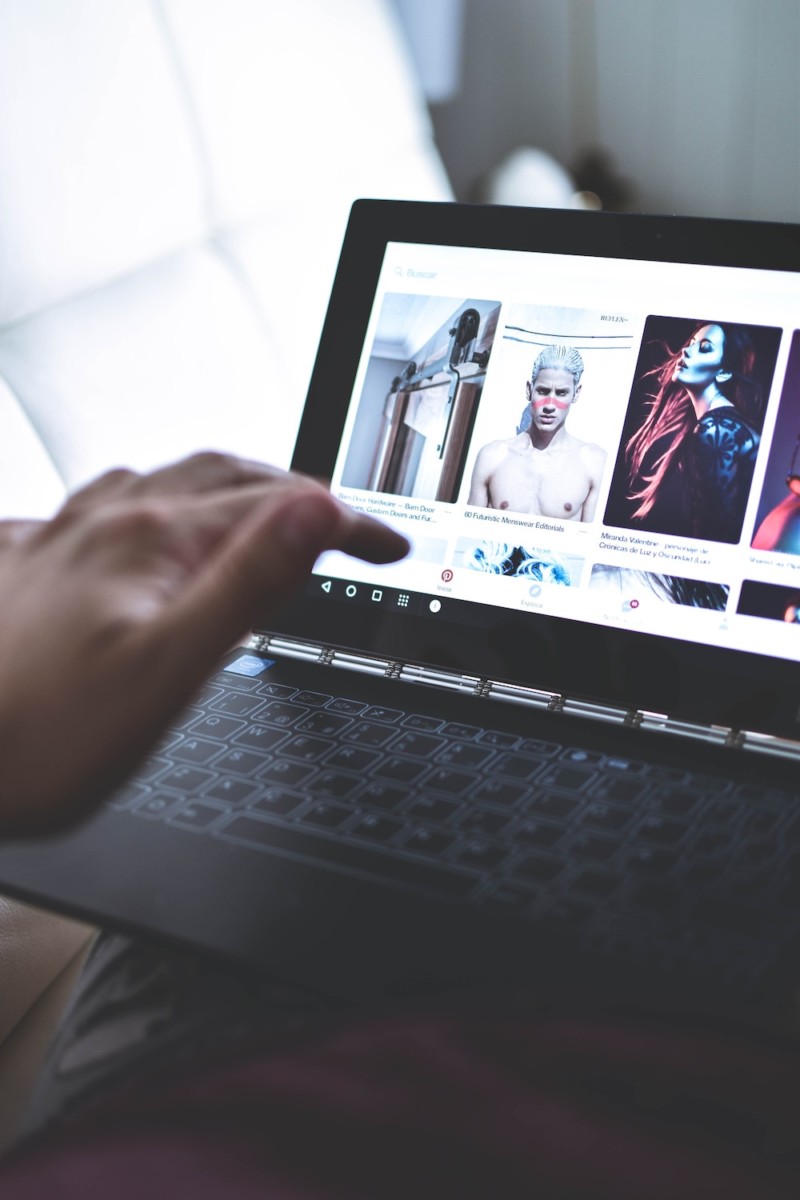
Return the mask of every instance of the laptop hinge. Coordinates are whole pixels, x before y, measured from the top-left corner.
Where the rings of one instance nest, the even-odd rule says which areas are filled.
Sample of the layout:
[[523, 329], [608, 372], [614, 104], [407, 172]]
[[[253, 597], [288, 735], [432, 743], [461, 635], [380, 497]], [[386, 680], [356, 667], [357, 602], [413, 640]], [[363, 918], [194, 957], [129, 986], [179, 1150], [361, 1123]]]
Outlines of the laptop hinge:
[[490, 689], [491, 683], [476, 676], [463, 676], [456, 673], [407, 664], [401, 661], [354, 654], [350, 652], [296, 641], [267, 634], [255, 634], [249, 639], [248, 646], [252, 649], [325, 665], [332, 665], [363, 674], [392, 678], [404, 682], [412, 682], [480, 696]]
[[561, 714], [645, 731], [677, 736], [716, 747], [761, 753], [768, 756], [800, 762], [800, 742], [763, 733], [689, 722], [658, 713], [615, 707], [563, 695], [549, 691], [380, 658], [352, 653], [266, 634], [255, 634], [247, 643], [253, 649], [324, 665], [333, 665], [363, 674], [393, 678], [401, 682], [416, 683], [492, 701], [499, 701], [540, 711]]
[[377, 676], [397, 677], [402, 669], [402, 664], [390, 660], [354, 654], [315, 644], [305, 643], [266, 634], [254, 634], [248, 642], [249, 648], [324, 665], [334, 665], [357, 672]]

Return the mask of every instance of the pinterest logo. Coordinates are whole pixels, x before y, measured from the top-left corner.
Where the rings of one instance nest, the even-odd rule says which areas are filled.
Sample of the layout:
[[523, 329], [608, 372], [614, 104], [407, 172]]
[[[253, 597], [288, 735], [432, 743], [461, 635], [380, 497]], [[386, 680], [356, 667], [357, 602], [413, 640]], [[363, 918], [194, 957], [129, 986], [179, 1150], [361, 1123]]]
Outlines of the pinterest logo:
[[441, 571], [441, 580], [445, 583], [449, 583], [453, 578], [453, 571], [449, 568]]

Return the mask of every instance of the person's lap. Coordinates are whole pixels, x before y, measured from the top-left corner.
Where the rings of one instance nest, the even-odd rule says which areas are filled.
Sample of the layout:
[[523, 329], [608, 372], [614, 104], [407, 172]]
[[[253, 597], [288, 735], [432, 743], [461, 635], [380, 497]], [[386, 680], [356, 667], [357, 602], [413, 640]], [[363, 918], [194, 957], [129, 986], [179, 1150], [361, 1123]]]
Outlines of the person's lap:
[[239, 972], [200, 954], [105, 931], [98, 936], [67, 1006], [32, 1097], [22, 1131], [23, 1138], [71, 1118], [125, 1086], [145, 1080], [149, 1076], [189, 1068], [204, 1061], [236, 1056], [238, 1049], [254, 1042], [284, 1044], [305, 1030], [319, 1027], [342, 1010], [340, 1002], [275, 980]]
[[[571, 1010], [520, 995], [473, 1003], [418, 997], [403, 1006], [358, 1010], [286, 985], [241, 974], [195, 954], [108, 934], [99, 939], [65, 1015], [29, 1113], [27, 1138], [0, 1176], [14, 1183], [69, 1181], [63, 1196], [79, 1195], [87, 1180], [112, 1180], [134, 1170], [138, 1187], [174, 1168], [194, 1195], [250, 1196], [289, 1179], [291, 1196], [484, 1196], [492, 1179], [494, 1194], [599, 1197], [688, 1197], [722, 1194], [763, 1200], [799, 1194], [800, 1144], [796, 1083], [800, 1054], [795, 1046], [752, 1030], [592, 1010], [591, 996]], [[225, 1191], [213, 1190], [208, 1171], [225, 1173]]]

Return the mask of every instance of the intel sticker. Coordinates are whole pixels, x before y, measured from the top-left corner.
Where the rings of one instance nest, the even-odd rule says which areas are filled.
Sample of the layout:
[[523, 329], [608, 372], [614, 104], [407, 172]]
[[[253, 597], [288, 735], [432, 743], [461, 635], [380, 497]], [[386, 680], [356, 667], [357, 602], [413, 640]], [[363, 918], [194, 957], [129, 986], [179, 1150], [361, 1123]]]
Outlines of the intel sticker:
[[251, 655], [243, 655], [223, 668], [227, 672], [250, 677], [258, 676], [265, 671], [275, 665], [275, 660], [264, 659]]

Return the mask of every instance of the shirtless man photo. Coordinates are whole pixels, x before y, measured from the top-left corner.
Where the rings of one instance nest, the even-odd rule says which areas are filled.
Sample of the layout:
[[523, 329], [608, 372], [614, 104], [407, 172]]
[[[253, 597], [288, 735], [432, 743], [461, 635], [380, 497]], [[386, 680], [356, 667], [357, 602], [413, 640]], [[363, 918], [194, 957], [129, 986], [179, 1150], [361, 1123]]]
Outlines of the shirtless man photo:
[[580, 383], [584, 367], [582, 357], [576, 349], [561, 345], [544, 347], [534, 362], [531, 379], [525, 386], [530, 409], [530, 427], [513, 437], [494, 441], [483, 447], [476, 458], [467, 504], [563, 520], [590, 521], [594, 515], [607, 453], [600, 446], [576, 438], [566, 428], [567, 418], [581, 391]]

